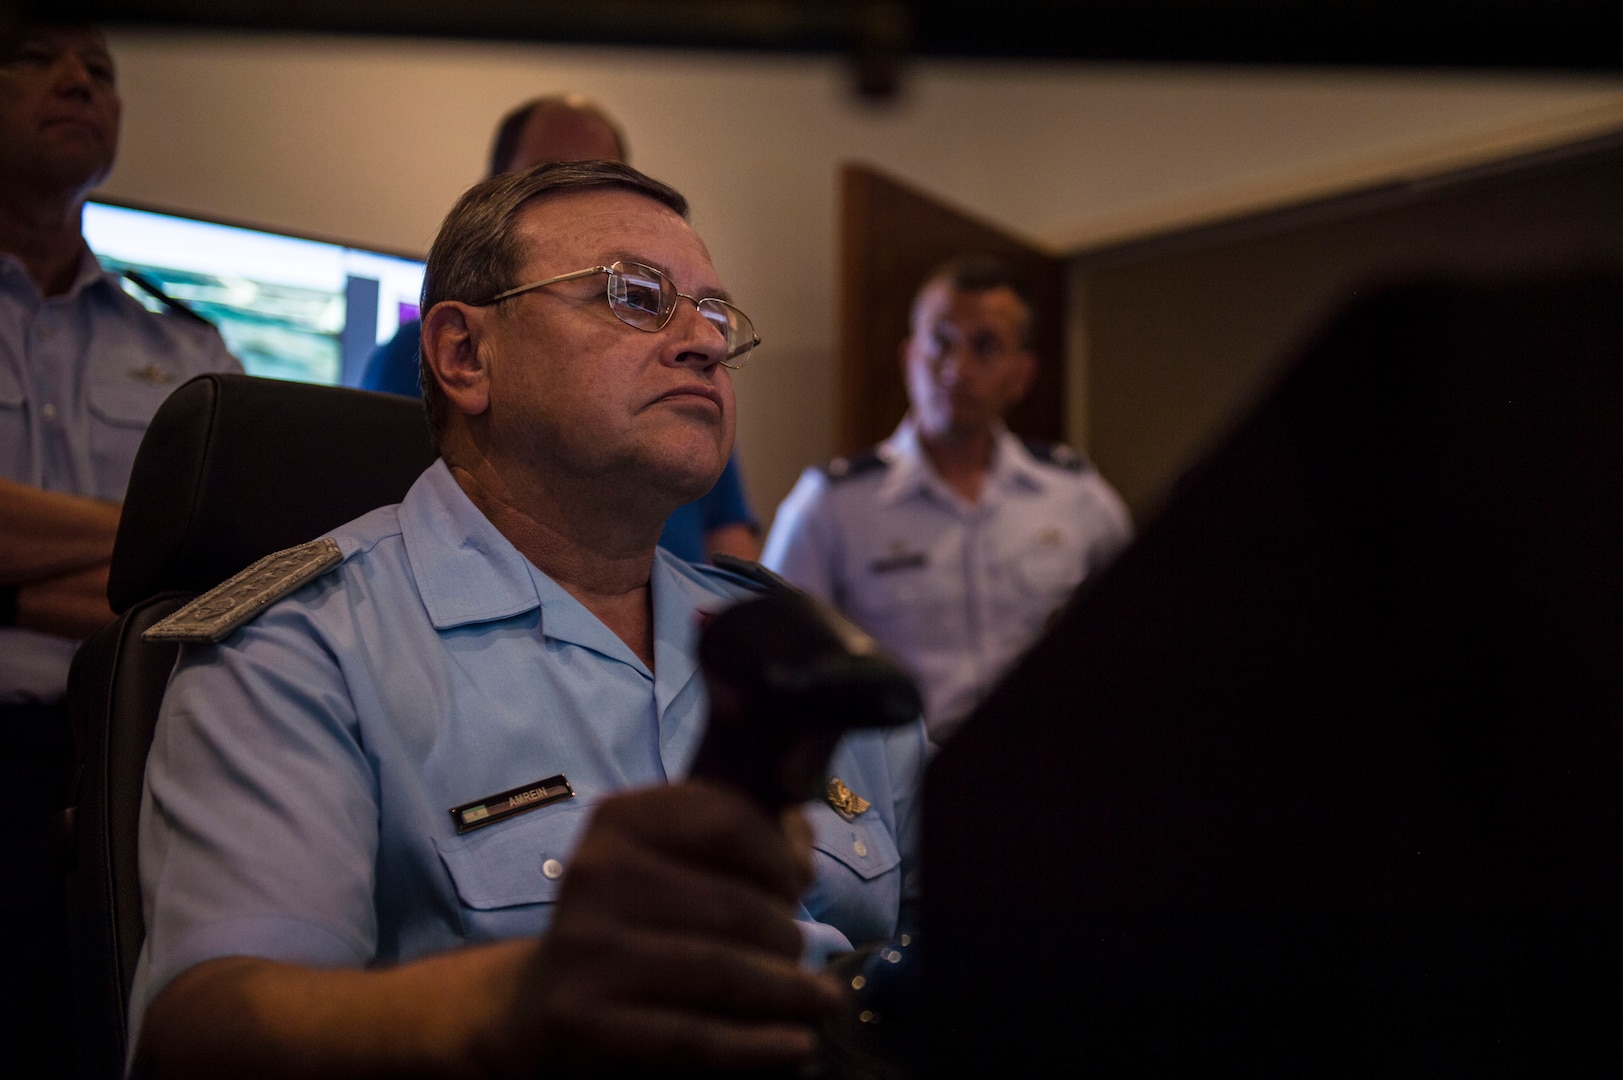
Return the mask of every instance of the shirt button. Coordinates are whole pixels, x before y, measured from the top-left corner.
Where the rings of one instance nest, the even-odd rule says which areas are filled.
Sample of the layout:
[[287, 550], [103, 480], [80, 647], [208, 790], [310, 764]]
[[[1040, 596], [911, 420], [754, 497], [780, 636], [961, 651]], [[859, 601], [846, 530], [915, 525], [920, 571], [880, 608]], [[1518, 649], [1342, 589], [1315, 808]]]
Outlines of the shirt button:
[[542, 866], [542, 871], [545, 877], [551, 880], [556, 880], [562, 876], [564, 871], [564, 867], [560, 861], [554, 858], [550, 858], [545, 860]]
[[49, 422], [53, 422], [57, 418], [58, 410], [54, 404], [46, 403], [41, 408], [41, 416], [44, 421]]
[[853, 846], [854, 851], [857, 856], [861, 858], [866, 858], [868, 851], [866, 844], [862, 840], [857, 840]]

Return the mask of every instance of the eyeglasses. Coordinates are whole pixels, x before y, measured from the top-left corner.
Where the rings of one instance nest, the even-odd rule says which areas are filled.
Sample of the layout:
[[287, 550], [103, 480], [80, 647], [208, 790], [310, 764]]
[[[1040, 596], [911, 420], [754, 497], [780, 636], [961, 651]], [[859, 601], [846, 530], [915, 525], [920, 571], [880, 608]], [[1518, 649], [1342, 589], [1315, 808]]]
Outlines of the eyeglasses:
[[760, 341], [748, 316], [730, 302], [714, 297], [698, 298], [678, 292], [673, 282], [659, 270], [639, 263], [617, 261], [610, 265], [601, 265], [545, 279], [508, 290], [474, 306], [487, 306], [538, 288], [599, 273], [608, 275], [606, 297], [611, 311], [621, 322], [640, 330], [656, 333], [667, 325], [680, 298], [691, 301], [700, 313], [724, 338], [726, 351], [720, 363], [731, 369], [741, 368]]

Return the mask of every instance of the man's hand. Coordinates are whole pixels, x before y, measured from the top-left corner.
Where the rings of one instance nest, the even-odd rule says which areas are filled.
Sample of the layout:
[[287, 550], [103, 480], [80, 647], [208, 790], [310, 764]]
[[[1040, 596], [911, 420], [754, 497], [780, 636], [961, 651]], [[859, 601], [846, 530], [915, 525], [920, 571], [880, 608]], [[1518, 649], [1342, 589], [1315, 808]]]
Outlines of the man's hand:
[[700, 783], [640, 792], [602, 805], [568, 870], [552, 926], [521, 977], [513, 1017], [515, 1028], [534, 1032], [540, 1059], [588, 1067], [608, 1053], [623, 1063], [668, 1067], [679, 1062], [706, 1069], [783, 1065], [809, 1061], [816, 1048], [815, 1025], [838, 1005], [833, 983], [800, 969], [801, 935], [791, 918], [798, 896], [812, 883], [809, 828], [797, 810], [775, 823], [744, 796]]
[[165, 1080], [175, 1076], [530, 1076], [559, 1070], [577, 1076], [645, 1066], [707, 1073], [805, 1063], [816, 1050], [816, 1025], [838, 1007], [838, 990], [828, 978], [798, 966], [801, 938], [791, 916], [797, 897], [811, 881], [809, 830], [797, 811], [775, 822], [744, 797], [707, 785], [690, 783], [620, 795], [600, 805], [571, 861], [549, 930], [543, 938], [461, 950], [380, 971], [318, 970], [234, 957], [206, 962], [171, 981], [147, 1010], [140, 1060]]

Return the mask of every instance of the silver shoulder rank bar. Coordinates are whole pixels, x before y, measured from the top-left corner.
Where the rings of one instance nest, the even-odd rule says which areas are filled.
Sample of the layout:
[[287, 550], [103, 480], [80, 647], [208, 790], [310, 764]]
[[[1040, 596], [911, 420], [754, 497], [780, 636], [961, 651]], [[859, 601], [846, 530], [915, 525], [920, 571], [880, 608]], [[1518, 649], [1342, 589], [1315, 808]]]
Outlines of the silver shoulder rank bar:
[[521, 813], [574, 796], [575, 792], [563, 774], [553, 776], [452, 808], [449, 812], [459, 834], [496, 823]]
[[143, 640], [197, 643], [219, 642], [272, 604], [342, 562], [343, 557], [337, 541], [327, 537], [266, 556], [224, 582], [199, 596], [143, 633]]

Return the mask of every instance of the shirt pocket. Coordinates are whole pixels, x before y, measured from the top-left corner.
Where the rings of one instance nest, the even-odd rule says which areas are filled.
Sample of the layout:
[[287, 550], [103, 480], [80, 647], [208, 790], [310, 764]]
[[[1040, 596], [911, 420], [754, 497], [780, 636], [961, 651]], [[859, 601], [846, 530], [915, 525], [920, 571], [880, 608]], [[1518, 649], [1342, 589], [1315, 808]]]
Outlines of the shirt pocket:
[[4, 358], [0, 356], [0, 456], [0, 474], [26, 482], [33, 482], [32, 457], [29, 451], [28, 427], [25, 421], [24, 398], [22, 386], [15, 374], [5, 366]]
[[855, 622], [892, 649], [951, 647], [962, 640], [965, 604], [962, 568], [933, 554], [914, 563], [871, 559], [848, 593], [845, 606]]
[[1047, 535], [1039, 534], [1020, 547], [1009, 561], [1010, 576], [1018, 585], [1024, 597], [1052, 608], [1063, 602], [1083, 579], [1082, 553], [1074, 538], [1060, 535], [1056, 530]]
[[153, 384], [120, 370], [104, 378], [91, 380], [86, 387], [85, 401], [90, 421], [89, 437], [98, 498], [122, 499], [137, 449], [147, 426], [160, 405], [179, 384], [175, 381]]
[[505, 822], [454, 837], [435, 839], [436, 849], [451, 880], [459, 904], [464, 936], [472, 942], [538, 934], [546, 929], [566, 868], [590, 816], [591, 805], [575, 799], [552, 806], [541, 808]]
[[108, 377], [91, 380], [86, 388], [86, 401], [90, 411], [98, 422], [115, 427], [144, 429], [161, 404], [180, 384], [177, 379], [170, 378], [157, 384], [120, 369]]
[[823, 803], [809, 804], [805, 812], [812, 827], [816, 880], [802, 902], [813, 918], [837, 928], [854, 944], [887, 938], [894, 932], [901, 898], [901, 858], [896, 838], [884, 820], [876, 814], [859, 816], [850, 822]]
[[9, 370], [7, 366], [0, 365], [0, 408], [13, 409], [21, 409], [24, 399], [22, 385], [13, 371]]

